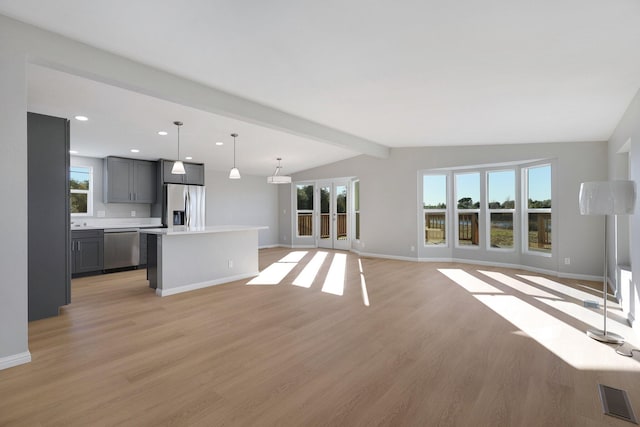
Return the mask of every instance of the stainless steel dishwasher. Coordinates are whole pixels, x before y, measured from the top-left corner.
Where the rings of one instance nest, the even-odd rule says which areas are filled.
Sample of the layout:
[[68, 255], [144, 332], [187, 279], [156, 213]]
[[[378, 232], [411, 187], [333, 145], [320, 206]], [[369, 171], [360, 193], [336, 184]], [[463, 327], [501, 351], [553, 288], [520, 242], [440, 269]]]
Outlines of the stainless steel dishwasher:
[[104, 229], [104, 270], [119, 268], [135, 266], [139, 264], [139, 229], [126, 228], [128, 229]]

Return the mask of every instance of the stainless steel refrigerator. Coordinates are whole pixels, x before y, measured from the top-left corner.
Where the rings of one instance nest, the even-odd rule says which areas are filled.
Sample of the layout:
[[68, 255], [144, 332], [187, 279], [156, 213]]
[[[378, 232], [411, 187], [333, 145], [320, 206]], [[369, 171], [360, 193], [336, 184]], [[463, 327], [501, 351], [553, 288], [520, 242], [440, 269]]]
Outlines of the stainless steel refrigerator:
[[174, 184], [165, 184], [163, 198], [163, 225], [167, 227], [191, 229], [198, 228], [203, 228], [205, 225], [205, 186]]

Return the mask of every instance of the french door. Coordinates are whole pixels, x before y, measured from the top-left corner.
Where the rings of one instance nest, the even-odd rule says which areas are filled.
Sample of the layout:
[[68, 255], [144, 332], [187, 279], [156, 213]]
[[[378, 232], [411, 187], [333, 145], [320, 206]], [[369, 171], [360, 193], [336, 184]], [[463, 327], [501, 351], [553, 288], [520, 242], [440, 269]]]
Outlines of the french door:
[[318, 216], [319, 225], [315, 228], [319, 231], [318, 240], [318, 246], [324, 248], [346, 250], [350, 250], [350, 241], [351, 231], [349, 230], [350, 200], [350, 185], [349, 181], [330, 181], [318, 183], [318, 191], [319, 209]]

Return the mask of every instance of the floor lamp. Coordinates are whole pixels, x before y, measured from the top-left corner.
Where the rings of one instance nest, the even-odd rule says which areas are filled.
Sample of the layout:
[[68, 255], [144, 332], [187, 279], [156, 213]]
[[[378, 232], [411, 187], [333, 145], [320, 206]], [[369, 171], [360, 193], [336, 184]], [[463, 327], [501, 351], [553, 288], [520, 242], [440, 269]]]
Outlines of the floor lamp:
[[607, 284], [608, 280], [607, 263], [607, 221], [608, 215], [633, 214], [636, 195], [635, 186], [635, 182], [631, 181], [605, 181], [601, 182], [585, 182], [581, 184], [579, 198], [580, 213], [583, 215], [604, 215], [605, 219], [604, 264], [603, 296], [604, 302], [604, 326], [602, 330], [596, 329], [591, 329], [587, 331], [587, 335], [592, 338], [604, 342], [621, 344], [625, 342], [623, 337], [614, 333], [607, 331]]

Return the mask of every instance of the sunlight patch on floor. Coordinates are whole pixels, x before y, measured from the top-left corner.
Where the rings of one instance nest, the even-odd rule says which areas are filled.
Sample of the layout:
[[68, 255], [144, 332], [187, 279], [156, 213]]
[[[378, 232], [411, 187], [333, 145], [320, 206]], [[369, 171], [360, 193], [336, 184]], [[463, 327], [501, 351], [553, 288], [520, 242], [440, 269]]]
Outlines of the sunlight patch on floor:
[[301, 261], [308, 252], [306, 251], [293, 251], [288, 254], [284, 257], [279, 260], [278, 262], [283, 263], [297, 263]]
[[304, 268], [292, 283], [293, 285], [306, 288], [310, 287], [314, 281], [328, 254], [327, 252], [319, 251], [313, 257], [307, 264]]
[[599, 369], [614, 368], [611, 364], [612, 358], [612, 349], [586, 336], [585, 332], [576, 329], [550, 315], [511, 295], [475, 295], [477, 299], [507, 320], [550, 351], [577, 369]]
[[[509, 322], [529, 337], [572, 366], [578, 369], [620, 370], [624, 368], [636, 371], [640, 371], [640, 365], [631, 359], [622, 358], [616, 354], [613, 348], [588, 337], [585, 332], [574, 327], [513, 295], [504, 294], [500, 291], [496, 292], [486, 291], [493, 287], [463, 270], [449, 269], [438, 270], [448, 277], [455, 283], [467, 290], [479, 301]], [[586, 323], [591, 324], [597, 320], [597, 313], [590, 312], [579, 305], [566, 301], [559, 301], [555, 295], [553, 299], [538, 297], [536, 299]], [[502, 281], [507, 282], [522, 289], [533, 291], [519, 283], [494, 275]], [[535, 276], [526, 276], [527, 280]]]
[[563, 284], [538, 276], [518, 274], [517, 276], [531, 282], [545, 287], [549, 289], [580, 301], [588, 300], [592, 300], [598, 301], [599, 304], [602, 304], [602, 295], [597, 295], [579, 290]]
[[448, 277], [453, 281], [471, 293], [487, 293], [502, 294], [502, 291], [472, 275], [467, 272], [460, 269], [438, 269], [438, 271]]
[[494, 280], [512, 288], [513, 289], [533, 297], [538, 297], [556, 299], [561, 299], [558, 296], [547, 292], [536, 287], [499, 272], [478, 270], [478, 272]]
[[278, 262], [272, 264], [263, 270], [259, 275], [248, 282], [247, 285], [276, 285], [280, 283], [291, 271], [298, 263], [282, 263]]
[[344, 292], [345, 281], [346, 261], [347, 257], [346, 254], [336, 253], [334, 256], [322, 288], [322, 292], [340, 296], [342, 296]]
[[369, 301], [368, 290], [367, 292], [366, 282], [362, 265], [361, 259], [358, 259], [361, 283], [361, 287], [364, 305], [368, 307], [370, 306]]

